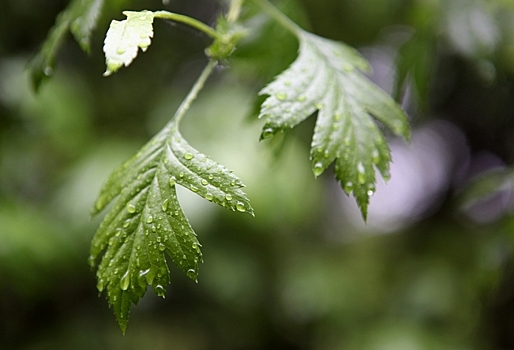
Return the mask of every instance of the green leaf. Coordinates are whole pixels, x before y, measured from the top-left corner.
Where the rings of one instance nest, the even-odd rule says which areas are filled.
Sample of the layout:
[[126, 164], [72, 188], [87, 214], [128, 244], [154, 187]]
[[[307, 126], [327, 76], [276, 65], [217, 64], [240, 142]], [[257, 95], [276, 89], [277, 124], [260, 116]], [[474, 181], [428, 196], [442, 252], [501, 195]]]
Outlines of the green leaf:
[[128, 19], [121, 21], [112, 20], [105, 39], [103, 49], [105, 54], [107, 69], [104, 75], [107, 76], [115, 72], [124, 65], [128, 67], [137, 55], [139, 47], [144, 52], [151, 43], [151, 39], [153, 36], [153, 25], [154, 13], [145, 10], [140, 12], [124, 11], [123, 13]]
[[297, 33], [300, 42], [299, 55], [293, 64], [259, 93], [269, 95], [261, 106], [260, 117], [265, 118], [266, 122], [261, 135], [261, 139], [269, 138], [278, 132], [294, 127], [318, 110], [318, 115], [311, 146], [311, 159], [315, 176], [321, 175], [328, 166], [335, 161], [335, 173], [347, 194], [353, 193], [365, 220], [369, 198], [375, 190], [375, 166], [385, 179], [389, 178], [389, 165], [391, 157], [387, 142], [372, 116], [397, 134], [409, 140], [410, 132], [406, 116], [394, 100], [363, 76], [361, 72], [369, 69], [367, 62], [352, 48], [340, 43], [322, 38], [302, 30], [298, 28]]
[[433, 36], [431, 31], [419, 32], [415, 34], [399, 48], [398, 55], [398, 59], [396, 63], [396, 76], [394, 90], [394, 96], [398, 101], [401, 97], [402, 93], [408, 79], [410, 79], [416, 98], [422, 110], [428, 111], [429, 86], [430, 86], [435, 54], [434, 49], [435, 38]]
[[99, 15], [103, 6], [104, 0], [74, 0], [57, 18], [56, 23], [49, 33], [44, 43], [40, 49], [31, 60], [28, 65], [30, 72], [33, 88], [37, 91], [44, 80], [52, 75], [53, 70], [57, 53], [63, 43], [69, 28], [84, 51], [90, 52], [90, 39], [92, 31], [95, 29]]
[[201, 246], [196, 235], [184, 214], [177, 199], [176, 188], [177, 183], [206, 199], [234, 211], [254, 213], [248, 199], [242, 190], [243, 184], [231, 171], [213, 161], [190, 146], [179, 133], [174, 119], [136, 154], [113, 172], [101, 191], [92, 214], [97, 214], [116, 198], [113, 205], [100, 226], [92, 242], [90, 261], [91, 266], [95, 266], [99, 257], [103, 254], [97, 270], [98, 287], [99, 291], [107, 290], [107, 298], [114, 311], [122, 331], [126, 329], [131, 305], [136, 303], [145, 294], [147, 286], [151, 285], [157, 294], [164, 297], [170, 278], [165, 254], [189, 277], [196, 281], [198, 274], [198, 265], [202, 260]]
[[494, 169], [488, 170], [481, 174], [464, 187], [456, 197], [457, 203], [460, 206], [465, 210], [477, 203], [491, 197], [499, 192], [507, 190], [512, 190], [514, 187], [514, 168], [504, 168], [500, 169]]

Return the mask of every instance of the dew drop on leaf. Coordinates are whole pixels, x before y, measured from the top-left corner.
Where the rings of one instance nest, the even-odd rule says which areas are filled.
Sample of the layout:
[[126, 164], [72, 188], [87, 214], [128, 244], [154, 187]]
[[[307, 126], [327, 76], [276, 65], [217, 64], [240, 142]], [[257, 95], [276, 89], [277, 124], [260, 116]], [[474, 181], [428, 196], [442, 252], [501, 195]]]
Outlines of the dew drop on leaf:
[[320, 162], [318, 162], [314, 165], [313, 170], [314, 174], [316, 177], [320, 176], [323, 172], [323, 164]]
[[201, 180], [202, 185], [206, 186], [208, 183], [208, 181], [204, 179]]
[[225, 199], [228, 201], [232, 200], [232, 195], [228, 194], [226, 194]]
[[265, 128], [262, 132], [262, 137], [263, 139], [267, 139], [273, 136], [274, 132], [273, 128]]
[[206, 193], [205, 195], [205, 199], [209, 200], [207, 201], [212, 201], [213, 199], [213, 195], [210, 193]]
[[136, 208], [132, 203], [128, 203], [126, 207], [127, 211], [132, 214], [136, 212]]
[[240, 202], [238, 202], [237, 201], [236, 206], [237, 211], [242, 212], [246, 212], [246, 209], [244, 203]]
[[190, 278], [195, 279], [196, 277], [196, 271], [193, 269], [189, 269], [187, 272], [187, 276]]
[[172, 176], [169, 180], [169, 186], [172, 187], [175, 185], [175, 181], [173, 177]]
[[146, 222], [148, 223], [152, 223], [153, 221], [153, 217], [154, 216], [150, 215], [146, 218]]
[[286, 100], [287, 96], [287, 94], [285, 93], [278, 93], [275, 95], [278, 100], [282, 101]]
[[126, 50], [122, 48], [118, 48], [116, 51], [117, 54], [121, 55], [125, 53], [126, 51]]
[[162, 204], [161, 207], [161, 209], [165, 212], [167, 211], [169, 203], [169, 199], [165, 199]]
[[189, 160], [193, 159], [194, 155], [189, 152], [187, 152], [184, 154], [184, 158], [187, 160]]
[[120, 286], [122, 290], [127, 290], [130, 284], [130, 278], [129, 271], [128, 269], [122, 277], [121, 276], [120, 282]]

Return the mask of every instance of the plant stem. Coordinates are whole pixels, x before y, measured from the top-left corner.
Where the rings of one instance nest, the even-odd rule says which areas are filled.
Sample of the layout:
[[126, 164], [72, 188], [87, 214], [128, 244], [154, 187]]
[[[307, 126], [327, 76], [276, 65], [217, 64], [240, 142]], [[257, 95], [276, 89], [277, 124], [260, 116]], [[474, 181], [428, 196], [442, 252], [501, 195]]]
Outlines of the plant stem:
[[302, 30], [297, 24], [285, 15], [267, 0], [251, 0], [258, 6], [271, 17], [285, 28], [291, 32], [298, 37], [300, 31]]
[[228, 13], [226, 18], [228, 22], [232, 23], [236, 22], [240, 14], [242, 4], [244, 0], [232, 0], [230, 6]]
[[186, 97], [178, 109], [173, 119], [175, 120], [177, 127], [180, 123], [182, 119], [185, 114], [189, 109], [193, 101], [196, 99], [199, 92], [203, 87], [206, 81], [212, 72], [216, 64], [216, 60], [211, 59], [198, 78]]
[[207, 25], [195, 19], [188, 16], [178, 14], [165, 11], [154, 11], [154, 17], [157, 18], [166, 19], [186, 24], [199, 30], [205, 33], [214, 39], [221, 39], [221, 35], [214, 29]]

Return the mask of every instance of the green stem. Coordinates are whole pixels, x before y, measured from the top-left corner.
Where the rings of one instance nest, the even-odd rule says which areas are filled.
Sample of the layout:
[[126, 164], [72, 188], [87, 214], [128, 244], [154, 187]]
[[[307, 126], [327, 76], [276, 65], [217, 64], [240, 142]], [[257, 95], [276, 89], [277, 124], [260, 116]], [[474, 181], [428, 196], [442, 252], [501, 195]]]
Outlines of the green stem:
[[266, 0], [251, 0], [258, 6], [271, 17], [285, 28], [291, 32], [298, 37], [300, 31], [303, 31], [297, 24], [285, 15], [268, 1]]
[[216, 64], [216, 60], [211, 59], [200, 75], [188, 94], [178, 109], [173, 119], [175, 119], [177, 127], [180, 123], [182, 119], [185, 114], [189, 109], [193, 101], [196, 99], [199, 92], [203, 87], [206, 81], [212, 72]]
[[228, 13], [226, 18], [228, 22], [232, 23], [236, 22], [240, 14], [242, 4], [244, 0], [232, 0], [231, 3]]
[[186, 24], [199, 30], [205, 33], [214, 39], [221, 39], [221, 35], [217, 31], [211, 27], [195, 19], [188, 16], [178, 14], [165, 11], [156, 11], [153, 16], [156, 18], [166, 19]]

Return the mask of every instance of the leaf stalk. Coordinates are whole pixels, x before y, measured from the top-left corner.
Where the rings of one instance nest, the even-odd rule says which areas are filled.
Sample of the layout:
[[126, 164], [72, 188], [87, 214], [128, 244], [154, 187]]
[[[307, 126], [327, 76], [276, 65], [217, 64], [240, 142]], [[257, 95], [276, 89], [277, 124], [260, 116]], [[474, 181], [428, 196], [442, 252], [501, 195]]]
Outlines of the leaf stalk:
[[286, 29], [296, 36], [299, 36], [299, 34], [302, 30], [297, 24], [279, 10], [267, 0], [251, 0], [258, 6], [271, 17]]
[[188, 16], [183, 15], [170, 12], [166, 11], [155, 11], [154, 14], [154, 18], [158, 18], [172, 20], [172, 21], [186, 24], [203, 32], [209, 36], [214, 39], [221, 39], [222, 35], [211, 27], [202, 22]]
[[189, 109], [193, 101], [197, 98], [198, 94], [204, 86], [206, 81], [212, 72], [217, 62], [217, 60], [211, 59], [203, 70], [201, 74], [198, 78], [186, 97], [179, 107], [173, 119], [176, 121], [177, 126], [179, 125], [182, 119], [185, 114]]

